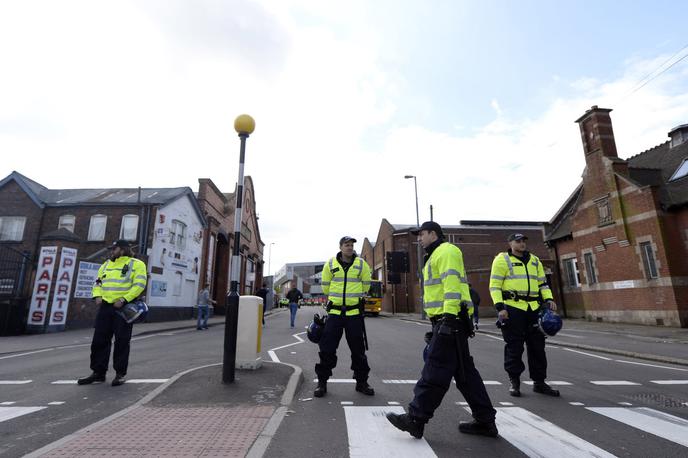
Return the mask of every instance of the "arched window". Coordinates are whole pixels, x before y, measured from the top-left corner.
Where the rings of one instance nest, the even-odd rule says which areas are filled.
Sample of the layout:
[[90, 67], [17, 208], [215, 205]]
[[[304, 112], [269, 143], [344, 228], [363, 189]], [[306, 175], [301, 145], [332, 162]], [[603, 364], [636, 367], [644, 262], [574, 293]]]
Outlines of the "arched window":
[[59, 219], [58, 226], [58, 230], [62, 228], [64, 228], [73, 233], [74, 233], [75, 227], [75, 216], [73, 215], [62, 215]]
[[133, 241], [137, 239], [138, 223], [139, 215], [131, 214], [123, 215], [119, 239], [121, 239]]
[[90, 241], [102, 241], [105, 239], [107, 216], [102, 214], [98, 214], [92, 216], [90, 220], [88, 239]]

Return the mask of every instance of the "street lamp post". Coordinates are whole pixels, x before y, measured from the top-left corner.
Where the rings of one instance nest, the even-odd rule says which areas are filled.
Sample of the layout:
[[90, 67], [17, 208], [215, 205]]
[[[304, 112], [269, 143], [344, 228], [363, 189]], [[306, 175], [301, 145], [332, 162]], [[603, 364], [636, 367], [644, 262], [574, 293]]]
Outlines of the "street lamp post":
[[271, 272], [271, 249], [275, 242], [271, 242], [269, 245], [269, 249], [268, 268], [268, 276], [270, 276]]
[[234, 122], [234, 127], [240, 138], [239, 176], [238, 174], [234, 224], [234, 239], [231, 266], [230, 291], [226, 299], [226, 313], [224, 343], [223, 368], [222, 378], [224, 383], [233, 383], [235, 378], [236, 351], [239, 303], [239, 296], [238, 287], [240, 279], [240, 247], [244, 174], [244, 161], [246, 140], [255, 128], [255, 122], [251, 116], [244, 114], [237, 117]]
[[[422, 257], [421, 246], [419, 242], [417, 242], [417, 273], [419, 284], [419, 290], [420, 296], [421, 298], [423, 293], [422, 286]], [[417, 189], [417, 181], [416, 176], [411, 175], [407, 175], [403, 178], [408, 179], [413, 178], [414, 182], [415, 199], [416, 209], [417, 226], [415, 227], [420, 227], [419, 216], [418, 196]], [[423, 304], [421, 302], [421, 316], [424, 317], [425, 316]]]

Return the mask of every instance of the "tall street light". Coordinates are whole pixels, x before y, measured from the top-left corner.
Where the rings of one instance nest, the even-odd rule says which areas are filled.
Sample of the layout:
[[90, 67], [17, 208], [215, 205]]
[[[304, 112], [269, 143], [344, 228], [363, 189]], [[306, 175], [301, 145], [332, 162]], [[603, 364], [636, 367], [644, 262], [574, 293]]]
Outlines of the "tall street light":
[[226, 313], [223, 364], [223, 383], [233, 383], [235, 378], [236, 351], [239, 303], [238, 287], [240, 279], [240, 247], [244, 174], [244, 161], [246, 140], [255, 128], [255, 121], [250, 115], [242, 114], [235, 119], [234, 127], [240, 138], [239, 176], [238, 174], [234, 224], [234, 239], [231, 266], [230, 291], [226, 299]]
[[271, 272], [271, 251], [272, 247], [275, 243], [276, 242], [271, 242], [269, 245], [269, 249], [268, 268], [268, 276], [270, 276]]
[[[417, 273], [419, 284], [419, 292], [421, 298], [423, 294], [422, 285], [422, 259], [421, 246], [419, 242], [417, 242]], [[415, 197], [416, 209], [417, 227], [420, 227], [419, 216], [418, 196], [417, 189], [417, 181], [416, 176], [411, 175], [407, 175], [403, 178], [408, 179], [413, 178], [414, 182]], [[424, 317], [425, 316], [423, 304], [421, 300], [421, 316]]]

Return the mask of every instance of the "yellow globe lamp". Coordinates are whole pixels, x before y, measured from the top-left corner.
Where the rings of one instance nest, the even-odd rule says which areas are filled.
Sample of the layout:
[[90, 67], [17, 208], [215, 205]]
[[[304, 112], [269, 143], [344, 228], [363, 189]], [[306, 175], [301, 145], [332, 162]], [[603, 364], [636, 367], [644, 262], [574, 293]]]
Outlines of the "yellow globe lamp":
[[242, 114], [237, 117], [234, 122], [234, 127], [236, 132], [241, 135], [248, 135], [252, 134], [255, 129], [255, 121], [250, 115], [246, 114]]

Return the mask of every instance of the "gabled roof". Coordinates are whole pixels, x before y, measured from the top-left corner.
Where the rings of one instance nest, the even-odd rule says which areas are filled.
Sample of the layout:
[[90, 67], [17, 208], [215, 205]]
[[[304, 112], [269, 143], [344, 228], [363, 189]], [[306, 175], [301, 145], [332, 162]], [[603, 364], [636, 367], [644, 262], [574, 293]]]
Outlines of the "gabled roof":
[[15, 171], [0, 182], [0, 187], [11, 181], [15, 181], [39, 207], [82, 206], [112, 206], [138, 204], [159, 205], [165, 205], [187, 195], [204, 227], [205, 219], [192, 190], [188, 187], [166, 188], [116, 188], [90, 189], [49, 189]]

